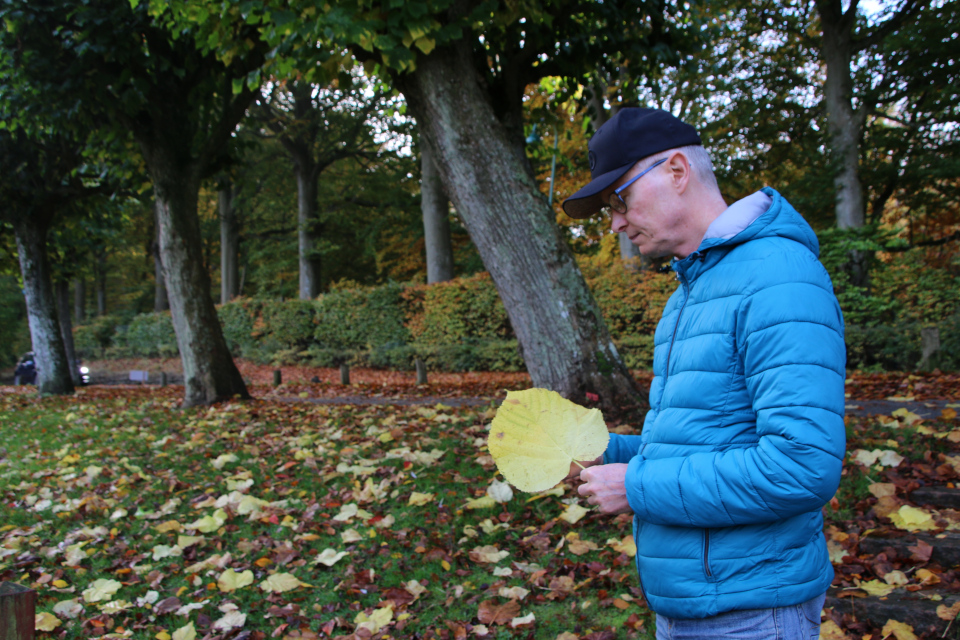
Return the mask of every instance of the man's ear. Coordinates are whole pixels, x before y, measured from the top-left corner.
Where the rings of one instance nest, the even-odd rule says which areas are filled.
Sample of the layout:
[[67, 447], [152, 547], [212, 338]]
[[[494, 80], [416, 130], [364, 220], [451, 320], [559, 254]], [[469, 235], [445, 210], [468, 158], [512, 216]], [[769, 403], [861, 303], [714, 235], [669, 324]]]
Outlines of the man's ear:
[[671, 184], [678, 194], [682, 194], [688, 186], [691, 178], [691, 167], [688, 160], [685, 155], [679, 151], [675, 151], [668, 159], [667, 163], [670, 173]]

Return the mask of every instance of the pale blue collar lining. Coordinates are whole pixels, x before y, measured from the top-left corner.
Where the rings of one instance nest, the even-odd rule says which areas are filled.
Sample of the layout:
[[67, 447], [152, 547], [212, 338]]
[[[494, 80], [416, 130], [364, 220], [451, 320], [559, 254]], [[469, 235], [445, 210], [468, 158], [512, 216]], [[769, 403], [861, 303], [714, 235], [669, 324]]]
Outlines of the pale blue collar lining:
[[764, 213], [768, 210], [772, 202], [772, 197], [761, 191], [758, 191], [732, 204], [711, 223], [704, 236], [704, 240], [718, 238], [726, 240], [734, 237], [745, 229]]

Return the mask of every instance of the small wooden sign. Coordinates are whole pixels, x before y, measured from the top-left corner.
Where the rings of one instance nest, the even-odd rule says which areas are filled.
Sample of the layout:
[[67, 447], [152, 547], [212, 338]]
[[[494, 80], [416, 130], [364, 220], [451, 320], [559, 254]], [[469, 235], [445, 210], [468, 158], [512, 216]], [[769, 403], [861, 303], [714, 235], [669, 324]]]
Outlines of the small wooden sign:
[[9, 582], [0, 582], [0, 640], [33, 640], [35, 625], [36, 592], [20, 585]]

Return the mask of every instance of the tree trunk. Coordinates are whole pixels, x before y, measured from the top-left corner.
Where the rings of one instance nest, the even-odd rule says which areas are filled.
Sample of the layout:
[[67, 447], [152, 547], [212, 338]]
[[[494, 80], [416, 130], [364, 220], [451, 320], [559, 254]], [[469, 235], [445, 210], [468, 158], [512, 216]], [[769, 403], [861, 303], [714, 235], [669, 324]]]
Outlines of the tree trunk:
[[106, 264], [106, 253], [105, 249], [101, 247], [95, 251], [95, 280], [97, 311], [97, 315], [102, 316], [106, 315], [106, 304], [107, 300], [106, 291], [106, 279], [107, 275]]
[[184, 407], [209, 404], [235, 397], [250, 398], [246, 387], [228, 349], [211, 295], [210, 275], [204, 267], [197, 204], [200, 183], [199, 170], [191, 163], [185, 165], [175, 154], [142, 145], [156, 191], [161, 258], [172, 318], [182, 363], [185, 388]]
[[[853, 82], [851, 63], [854, 50], [853, 38], [856, 20], [856, 2], [852, 3], [847, 12], [843, 12], [840, 0], [817, 0], [817, 6], [822, 28], [821, 53], [826, 69], [824, 92], [830, 147], [830, 156], [835, 168], [834, 184], [836, 191], [836, 221], [839, 229], [858, 229], [864, 227], [865, 219], [863, 188], [859, 173], [859, 148], [864, 122], [865, 109], [856, 110], [853, 103]], [[851, 254], [851, 282], [858, 286], [866, 286], [867, 275], [864, 252], [856, 251]]]
[[28, 315], [28, 320], [37, 368], [37, 385], [41, 394], [69, 394], [74, 391], [57, 313], [57, 302], [52, 283], [46, 247], [47, 227], [36, 213], [20, 217], [15, 224], [15, 232]]
[[81, 386], [81, 380], [78, 362], [75, 349], [70, 312], [70, 291], [69, 282], [65, 280], [58, 280], [55, 285], [61, 333], [68, 365], [68, 369], [74, 386]]
[[239, 292], [239, 221], [235, 205], [238, 190], [232, 185], [228, 184], [225, 188], [219, 190], [218, 199], [220, 218], [221, 242], [221, 304], [226, 304], [237, 296]]
[[430, 146], [443, 183], [496, 285], [522, 349], [526, 365], [535, 386], [550, 388], [575, 401], [586, 402], [588, 391], [598, 395], [603, 408], [611, 414], [641, 401], [633, 380], [612, 343], [599, 310], [557, 226], [554, 215], [536, 185], [528, 164], [519, 150], [521, 139], [511, 142], [508, 125], [498, 120], [473, 66], [468, 40], [420, 58], [415, 72], [397, 77], [398, 85], [418, 123], [425, 143]]
[[447, 281], [454, 277], [453, 270], [454, 265], [449, 217], [449, 202], [439, 174], [433, 160], [429, 145], [421, 143], [421, 202], [426, 250], [427, 276], [428, 284]]
[[78, 277], [74, 283], [74, 309], [75, 321], [78, 326], [85, 322], [85, 318], [86, 290], [84, 278]]
[[299, 263], [299, 300], [310, 300], [316, 298], [320, 293], [321, 266], [319, 257], [315, 253], [316, 248], [315, 243], [318, 221], [317, 190], [317, 174], [315, 166], [308, 154], [298, 154], [295, 160], [298, 195], [298, 241]]
[[155, 289], [154, 312], [168, 311], [170, 307], [163, 272], [162, 263], [162, 259], [160, 251], [160, 235], [159, 208], [155, 199], [154, 204], [154, 240], [152, 244], [152, 251], [154, 263], [155, 285]]

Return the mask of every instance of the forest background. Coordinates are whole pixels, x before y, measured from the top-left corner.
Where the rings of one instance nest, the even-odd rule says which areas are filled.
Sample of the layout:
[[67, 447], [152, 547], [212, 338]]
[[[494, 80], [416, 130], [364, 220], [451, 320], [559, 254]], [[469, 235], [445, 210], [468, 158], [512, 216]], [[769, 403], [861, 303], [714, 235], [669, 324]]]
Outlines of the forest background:
[[[519, 370], [524, 353], [486, 265], [480, 237], [458, 206], [456, 163], [444, 152], [439, 180], [429, 145], [407, 99], [425, 100], [411, 80], [440, 51], [466, 41], [494, 107], [565, 244], [572, 252], [628, 368], [649, 368], [652, 332], [674, 279], [638, 256], [601, 219], [577, 221], [564, 217], [559, 203], [589, 179], [585, 144], [596, 128], [623, 106], [663, 107], [698, 128], [714, 161], [719, 183], [728, 203], [769, 184], [784, 194], [815, 228], [846, 319], [849, 367], [908, 370], [919, 366], [923, 328], [939, 327], [940, 352], [926, 367], [956, 368], [960, 363], [960, 191], [958, 143], [958, 2], [909, 0], [862, 7], [853, 2], [773, 0], [768, 2], [622, 3], [560, 18], [565, 3], [407, 3], [407, 8], [346, 3], [253, 9], [244, 3], [117, 3], [109, 10], [168, 37], [170, 51], [185, 44], [224, 66], [220, 96], [241, 113], [222, 143], [184, 181], [196, 181], [200, 260], [231, 354], [263, 362], [354, 363], [409, 369], [418, 355], [434, 368]], [[46, 162], [55, 156], [53, 139], [71, 138], [76, 159], [55, 185], [78, 184], [77, 192], [58, 200], [43, 236], [61, 317], [81, 358], [175, 355], [179, 349], [160, 262], [158, 163], [141, 130], [104, 125], [104, 110], [83, 115], [82, 83], [50, 83], [37, 50], [30, 52], [26, 10], [13, 3], [4, 9], [3, 79], [5, 170], [1, 186], [8, 204], [27, 191], [57, 190], [24, 179], [18, 134], [39, 141]], [[19, 214], [7, 211], [0, 221], [0, 366], [9, 366], [30, 347], [22, 252], [18, 264]], [[84, 3], [48, 2], [36, 14], [69, 16], [71, 45], [98, 50], [111, 35], [89, 26], [93, 10]], [[512, 86], [520, 109], [499, 106], [503, 86]], [[149, 96], [132, 70], [119, 79]], [[566, 52], [580, 56], [576, 67], [556, 63]], [[470, 28], [455, 27], [457, 10], [469, 17]], [[295, 44], [314, 43], [309, 57]], [[157, 108], [176, 113], [175, 102]]]

